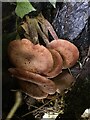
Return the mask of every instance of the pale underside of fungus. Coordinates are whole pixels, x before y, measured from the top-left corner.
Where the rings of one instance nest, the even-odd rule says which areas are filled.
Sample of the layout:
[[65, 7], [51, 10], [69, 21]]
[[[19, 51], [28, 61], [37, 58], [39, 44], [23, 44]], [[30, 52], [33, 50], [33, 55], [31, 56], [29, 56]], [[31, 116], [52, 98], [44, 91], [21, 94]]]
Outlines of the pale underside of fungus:
[[[37, 17], [38, 18], [33, 20], [31, 19], [30, 21], [33, 25], [35, 29], [33, 32], [35, 32], [36, 31], [43, 39], [46, 44], [46, 47], [42, 45], [32, 43], [29, 39], [25, 38], [24, 38], [21, 40], [15, 40], [11, 42], [10, 43], [8, 47], [8, 52], [9, 58], [12, 63], [16, 68], [10, 68], [9, 71], [13, 76], [19, 79], [19, 83], [21, 87], [21, 89], [32, 97], [36, 99], [42, 99], [47, 97], [49, 93], [50, 94], [54, 94], [56, 91], [60, 93], [65, 89], [69, 87], [69, 86], [74, 80], [74, 78], [69, 74], [65, 72], [66, 73], [63, 73], [63, 69], [69, 68], [73, 67], [76, 63], [79, 57], [79, 52], [76, 46], [68, 41], [66, 40], [58, 39], [58, 38], [53, 28], [49, 22], [43, 18]], [[53, 41], [49, 42], [48, 37], [48, 29], [54, 39]], [[26, 25], [22, 27], [26, 30], [27, 35], [29, 30], [27, 28], [29, 22], [23, 24]], [[35, 34], [30, 37], [35, 38], [36, 32]], [[39, 25], [40, 24], [41, 24], [42, 30], [40, 29]], [[31, 28], [33, 27], [31, 26], [30, 26]], [[39, 37], [37, 36], [36, 36], [37, 38]]]
[[26, 93], [32, 97], [36, 99], [43, 99], [47, 97], [48, 95], [48, 93], [43, 92], [41, 88], [39, 88], [41, 87], [36, 84], [30, 82], [24, 81], [19, 81], [19, 84], [23, 92], [24, 90], [25, 92]]
[[65, 70], [61, 73], [63, 74], [60, 74], [54, 78], [52, 79], [55, 84], [57, 87], [57, 92], [62, 94], [63, 93], [65, 89], [70, 88], [75, 81], [75, 78], [73, 77], [74, 76], [69, 73], [67, 73], [69, 72]]
[[39, 85], [41, 89], [45, 92], [49, 94], [54, 94], [56, 90], [56, 87], [54, 82], [45, 77], [35, 73], [31, 72], [18, 68], [9, 68], [9, 71], [16, 77], [24, 81], [30, 82], [38, 85], [38, 87]]

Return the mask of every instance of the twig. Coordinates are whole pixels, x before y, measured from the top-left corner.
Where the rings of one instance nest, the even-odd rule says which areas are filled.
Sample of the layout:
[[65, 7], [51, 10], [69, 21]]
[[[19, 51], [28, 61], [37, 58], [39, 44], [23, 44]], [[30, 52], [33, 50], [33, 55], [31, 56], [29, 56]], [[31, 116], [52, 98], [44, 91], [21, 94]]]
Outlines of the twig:
[[71, 68], [67, 68], [70, 74], [71, 76], [72, 74], [72, 73], [70, 69]]
[[53, 39], [57, 40], [58, 38], [58, 37], [53, 27], [48, 21], [49, 20], [46, 20], [42, 14], [41, 12], [37, 18], [39, 21], [40, 22], [45, 25], [47, 29], [50, 33], [52, 35]]
[[43, 39], [46, 45], [47, 47], [49, 43], [49, 41], [47, 37], [42, 31], [37, 22], [36, 20], [36, 27], [39, 34]]
[[13, 116], [20, 105], [22, 100], [22, 96], [20, 91], [17, 91], [16, 94], [16, 100], [14, 105], [11, 109], [9, 113], [6, 118], [6, 120], [10, 119], [9, 120], [13, 117]]
[[90, 45], [88, 51], [87, 55], [83, 61], [82, 65], [83, 64], [84, 65], [90, 58]]
[[50, 23], [49, 23], [46, 19], [44, 23], [52, 36], [55, 41], [56, 39], [57, 41], [58, 37], [55, 31], [54, 30], [54, 29]]
[[57, 98], [54, 98], [52, 99], [40, 107], [32, 111], [25, 114], [21, 116], [22, 118], [28, 115], [37, 111], [41, 109], [48, 104], [55, 99]]
[[[2, 21], [6, 21], [7, 20], [11, 17], [15, 15], [15, 11], [14, 10], [11, 14], [3, 18]], [[0, 20], [1, 22], [1, 18]]]
[[38, 109], [38, 107], [33, 105], [30, 105], [30, 106], [35, 108]]
[[89, 61], [90, 57], [90, 45], [88, 51], [88, 52], [86, 57], [84, 59], [82, 64], [82, 68], [80, 72], [76, 77], [77, 80], [80, 75], [83, 69], [83, 67], [85, 64], [85, 63]]

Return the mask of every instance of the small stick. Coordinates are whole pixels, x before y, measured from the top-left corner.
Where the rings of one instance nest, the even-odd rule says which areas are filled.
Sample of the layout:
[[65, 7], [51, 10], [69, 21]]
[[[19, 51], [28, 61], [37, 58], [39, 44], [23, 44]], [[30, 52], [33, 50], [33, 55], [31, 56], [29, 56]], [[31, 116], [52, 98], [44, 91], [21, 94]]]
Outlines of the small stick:
[[32, 113], [34, 113], [39, 110], [41, 109], [52, 101], [56, 99], [57, 98], [54, 98], [52, 99], [40, 107], [36, 109], [25, 114], [21, 116], [22, 118]]
[[59, 39], [58, 38], [58, 37], [55, 31], [54, 30], [54, 29], [50, 23], [49, 23], [45, 18], [44, 23], [52, 36], [54, 39], [55, 40]]
[[20, 105], [22, 100], [22, 96], [20, 91], [17, 91], [16, 94], [16, 99], [15, 104], [14, 104], [6, 118], [6, 120], [8, 120], [12, 119], [13, 116]]
[[36, 27], [39, 34], [43, 39], [46, 45], [47, 47], [49, 43], [49, 41], [46, 35], [44, 34], [39, 26], [37, 20], [36, 23]]
[[88, 51], [88, 52], [86, 57], [84, 59], [82, 65], [84, 65], [90, 58], [90, 45]]
[[42, 14], [41, 12], [37, 18], [39, 21], [40, 22], [45, 25], [48, 30], [54, 39], [57, 40], [58, 38], [58, 37], [53, 27], [49, 22], [47, 19], [46, 20]]
[[70, 69], [71, 68], [67, 68], [70, 74], [71, 76], [72, 74], [72, 73]]

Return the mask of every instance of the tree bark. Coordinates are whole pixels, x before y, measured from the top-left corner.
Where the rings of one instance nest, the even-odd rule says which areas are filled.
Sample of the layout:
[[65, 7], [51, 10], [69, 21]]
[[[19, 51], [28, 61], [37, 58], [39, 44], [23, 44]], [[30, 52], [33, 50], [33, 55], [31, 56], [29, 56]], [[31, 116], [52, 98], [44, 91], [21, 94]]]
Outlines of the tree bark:
[[59, 116], [55, 119], [58, 120], [78, 120], [82, 117], [81, 116], [85, 110], [86, 109], [90, 107], [90, 77], [89, 79], [90, 73], [90, 56], [88, 56], [87, 61], [80, 72], [80, 73], [77, 79], [75, 84], [72, 88], [72, 90], [67, 93], [64, 98], [65, 102], [65, 105], [64, 114], [59, 114]]

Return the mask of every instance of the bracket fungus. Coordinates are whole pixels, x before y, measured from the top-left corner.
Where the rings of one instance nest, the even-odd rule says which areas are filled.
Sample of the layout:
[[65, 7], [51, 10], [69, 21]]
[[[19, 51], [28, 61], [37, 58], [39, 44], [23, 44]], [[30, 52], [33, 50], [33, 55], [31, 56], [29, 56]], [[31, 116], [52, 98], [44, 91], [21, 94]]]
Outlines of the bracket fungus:
[[61, 56], [57, 51], [53, 49], [49, 49], [50, 53], [51, 52], [54, 62], [52, 70], [46, 74], [48, 78], [52, 78], [56, 76], [60, 73], [62, 72], [63, 61]]
[[18, 68], [9, 68], [9, 70], [13, 75], [14, 76], [17, 78], [21, 79], [21, 80], [33, 83], [38, 85], [38, 87], [39, 85], [42, 90], [43, 91], [49, 94], [54, 94], [56, 90], [56, 88], [55, 83], [51, 80], [50, 80], [47, 78], [38, 74], [31, 72]]
[[62, 57], [63, 61], [63, 68], [66, 69], [64, 68], [69, 68], [73, 66], [73, 64], [74, 66], [77, 61], [79, 57], [79, 52], [76, 46], [70, 42], [66, 40], [60, 39], [57, 40], [52, 40], [54, 41], [50, 42], [49, 47], [58, 51]]
[[[70, 74], [66, 73], [63, 73], [63, 69], [70, 68], [75, 65], [79, 57], [79, 52], [76, 46], [72, 43], [66, 40], [59, 39], [56, 34], [53, 28], [49, 22], [42, 17], [42, 19], [40, 19], [40, 15], [39, 17], [32, 19], [34, 18], [29, 18], [31, 19], [30, 22], [28, 17], [25, 19], [29, 22], [27, 22], [22, 25], [28, 36], [29, 34], [29, 30], [28, 28], [32, 28], [32, 24], [33, 25], [35, 30], [34, 31], [32, 30], [33, 34], [30, 34], [31, 36], [29, 37], [34, 39], [33, 40], [25, 38], [24, 38], [21, 40], [15, 40], [11, 42], [10, 43], [8, 47], [8, 53], [10, 60], [12, 63], [16, 68], [9, 68], [9, 72], [15, 77], [19, 79], [19, 82], [22, 90], [27, 93], [31, 96], [36, 99], [42, 99], [47, 97], [49, 93], [50, 94], [54, 94], [55, 92], [62, 91], [69, 86], [74, 79], [73, 78]], [[34, 44], [35, 37], [37, 37], [37, 41], [38, 39], [38, 33], [42, 38], [45, 43], [46, 43], [46, 48], [44, 45], [40, 45], [39, 42]], [[54, 39], [53, 41], [49, 42], [48, 38], [49, 38], [48, 34], [48, 30], [50, 32]], [[34, 34], [35, 31], [37, 32]], [[40, 23], [41, 27], [39, 25]], [[30, 25], [29, 26], [29, 27], [26, 26]], [[35, 93], [34, 91], [35, 88]], [[42, 26], [42, 30], [41, 28]]]
[[63, 93], [65, 89], [68, 89], [72, 84], [73, 83], [75, 82], [75, 78], [73, 77], [74, 76], [69, 73], [68, 74], [68, 70], [67, 72], [66, 70], [61, 73], [63, 74], [60, 74], [54, 78], [52, 79], [56, 86], [57, 86], [57, 90], [55, 90], [59, 93]]
[[40, 74], [45, 72], [49, 72], [52, 68], [53, 64], [53, 59], [51, 54], [48, 49], [43, 46], [38, 44], [34, 45], [32, 42], [27, 39], [23, 39], [21, 40], [15, 40], [10, 43], [8, 49], [8, 53], [12, 63], [17, 67], [28, 70], [33, 72], [40, 73]]
[[48, 93], [43, 92], [41, 88], [39, 88], [41, 87], [33, 83], [25, 81], [19, 81], [20, 89], [21, 87], [22, 91], [26, 93], [32, 97], [36, 99], [43, 99], [47, 97], [48, 95]]

